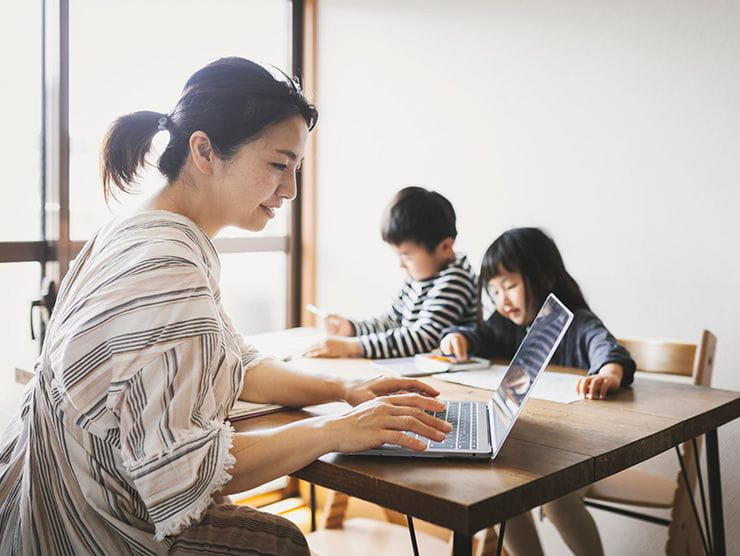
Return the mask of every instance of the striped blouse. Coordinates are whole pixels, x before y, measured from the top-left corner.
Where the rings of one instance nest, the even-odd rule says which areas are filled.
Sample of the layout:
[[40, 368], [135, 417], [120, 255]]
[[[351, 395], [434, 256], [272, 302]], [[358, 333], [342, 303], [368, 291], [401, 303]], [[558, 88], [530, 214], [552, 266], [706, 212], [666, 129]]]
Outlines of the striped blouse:
[[376, 318], [361, 321], [351, 320], [355, 334], [361, 342], [365, 358], [389, 358], [410, 356], [430, 351], [438, 346], [443, 330], [451, 326], [475, 323], [477, 312], [477, 303], [475, 274], [465, 256], [458, 258], [432, 278], [422, 281], [407, 278], [388, 312]]
[[218, 283], [221, 263], [209, 238], [190, 219], [165, 211], [152, 211], [113, 221], [85, 245], [63, 282], [41, 355], [35, 365], [36, 376], [25, 392], [21, 408], [0, 439], [0, 554], [165, 554], [175, 534], [200, 517], [212, 501], [212, 495], [230, 479], [232, 429], [224, 419], [241, 391], [245, 371], [263, 359], [234, 329], [221, 304]]

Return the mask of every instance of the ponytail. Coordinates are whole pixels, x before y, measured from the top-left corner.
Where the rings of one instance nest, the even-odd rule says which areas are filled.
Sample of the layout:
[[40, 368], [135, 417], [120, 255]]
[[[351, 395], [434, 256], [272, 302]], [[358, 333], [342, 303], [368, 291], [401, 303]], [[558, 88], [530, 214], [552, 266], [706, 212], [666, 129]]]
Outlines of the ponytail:
[[138, 111], [117, 118], [109, 128], [103, 140], [100, 165], [105, 199], [109, 200], [111, 196], [115, 197], [114, 186], [125, 193], [134, 192], [130, 184], [135, 183], [139, 170], [144, 166], [146, 157], [151, 149], [152, 140], [154, 136], [160, 129], [160, 120], [167, 117], [159, 112], [145, 111]]
[[156, 166], [170, 184], [177, 179], [187, 160], [189, 153], [189, 140], [194, 131], [202, 131], [208, 135], [215, 152], [221, 159], [226, 160], [234, 156], [240, 146], [254, 139], [266, 128], [295, 115], [300, 115], [310, 130], [315, 126], [318, 115], [317, 110], [304, 96], [298, 83], [276, 68], [272, 68], [238, 57], [219, 58], [195, 72], [187, 82], [178, 103], [168, 115], [149, 111], [139, 111], [118, 118], [110, 127], [104, 139], [101, 155], [101, 174], [106, 201], [113, 196], [116, 188], [126, 193], [131, 193], [139, 171], [144, 165], [154, 137], [160, 129], [169, 130], [169, 141]]

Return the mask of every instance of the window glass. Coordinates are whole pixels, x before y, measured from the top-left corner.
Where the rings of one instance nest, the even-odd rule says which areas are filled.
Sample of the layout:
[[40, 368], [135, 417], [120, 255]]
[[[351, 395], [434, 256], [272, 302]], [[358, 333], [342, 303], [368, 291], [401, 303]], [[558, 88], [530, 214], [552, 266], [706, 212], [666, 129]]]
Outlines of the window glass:
[[[39, 263], [30, 262], [26, 263], [0, 263], [0, 305], [2, 309], [2, 319], [0, 319], [0, 386], [4, 394], [0, 397], [0, 431], [8, 415], [17, 405], [20, 389], [14, 382], [14, 369], [18, 367], [25, 370], [32, 370], [34, 362], [38, 355], [38, 343], [31, 339], [30, 324], [30, 302], [39, 296], [39, 288], [41, 267]], [[38, 333], [38, 314], [36, 320]]]
[[287, 257], [284, 252], [257, 252], [253, 253], [236, 253], [220, 254], [222, 265], [220, 280], [223, 306], [238, 330], [246, 335], [283, 329], [286, 325]]
[[[144, 195], [121, 196], [121, 203], [111, 202], [110, 210], [105, 206], [99, 174], [98, 160], [101, 141], [108, 126], [117, 117], [140, 109], [167, 113], [172, 109], [186, 80], [195, 70], [218, 57], [236, 55], [272, 64], [288, 72], [290, 67], [290, 4], [285, 0], [220, 0], [205, 3], [199, 0], [130, 0], [126, 2], [101, 2], [97, 0], [76, 0], [70, 3], [70, 225], [72, 240], [86, 240], [115, 213], [128, 210], [142, 202]], [[141, 191], [147, 195], [163, 184], [162, 176], [153, 167], [141, 176]], [[282, 215], [269, 224], [262, 234], [286, 235], [288, 218]], [[168, 138], [165, 131], [155, 137], [155, 148], [163, 143]], [[243, 235], [224, 231], [220, 237]]]
[[42, 111], [41, 2], [36, 0], [13, 3], [12, 9], [5, 7], [5, 16], [0, 18], [0, 66], [2, 70], [2, 101], [0, 105], [0, 119], [3, 129], [0, 139], [0, 159], [3, 169], [0, 210], [0, 241], [30, 241], [41, 239], [41, 173], [42, 164], [41, 151]]

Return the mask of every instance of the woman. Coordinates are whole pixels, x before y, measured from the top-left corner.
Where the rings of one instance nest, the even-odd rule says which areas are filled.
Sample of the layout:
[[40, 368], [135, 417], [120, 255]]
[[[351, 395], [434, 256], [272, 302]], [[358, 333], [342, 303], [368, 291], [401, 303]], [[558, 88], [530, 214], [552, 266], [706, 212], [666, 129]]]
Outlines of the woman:
[[[65, 277], [36, 369], [37, 377], [26, 391], [20, 411], [0, 440], [0, 553], [93, 554], [236, 553], [307, 554], [305, 539], [289, 521], [248, 508], [215, 503], [221, 495], [243, 491], [303, 467], [326, 452], [363, 450], [389, 441], [420, 450], [424, 445], [404, 434], [407, 429], [440, 441], [450, 425], [423, 413], [442, 409], [434, 389], [416, 380], [378, 379], [363, 382], [301, 374], [253, 350], [234, 329], [219, 300], [219, 260], [211, 240], [225, 225], [260, 231], [283, 203], [296, 195], [295, 173], [317, 113], [291, 80], [241, 58], [223, 58], [204, 67], [189, 79], [172, 113], [136, 112], [116, 120], [105, 138], [101, 160], [105, 196], [130, 189], [158, 131], [166, 129], [171, 137], [157, 164], [168, 183], [133, 215], [113, 220], [88, 242]], [[309, 419], [268, 431], [236, 433], [223, 421], [236, 399], [301, 406], [343, 399], [356, 407], [344, 414]]]

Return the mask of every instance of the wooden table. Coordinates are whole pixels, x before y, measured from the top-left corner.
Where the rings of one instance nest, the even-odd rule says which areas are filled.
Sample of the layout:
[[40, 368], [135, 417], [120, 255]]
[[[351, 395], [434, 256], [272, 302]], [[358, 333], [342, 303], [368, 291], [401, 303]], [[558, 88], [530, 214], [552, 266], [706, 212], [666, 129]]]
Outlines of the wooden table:
[[[685, 441], [703, 434], [707, 435], [707, 463], [713, 538], [716, 554], [724, 554], [724, 535], [716, 428], [740, 416], [740, 393], [637, 378], [630, 389], [622, 389], [608, 401], [585, 400], [569, 404], [530, 399], [497, 458], [484, 461], [441, 459], [352, 456], [329, 454], [293, 474], [298, 478], [363, 499], [454, 530], [454, 554], [470, 554], [475, 533], [652, 457]], [[378, 370], [365, 360], [322, 360], [294, 359], [294, 365], [305, 370], [356, 376], [378, 375]], [[291, 410], [239, 422], [234, 425], [241, 431], [273, 427], [327, 411], [320, 406], [299, 411]], [[442, 399], [487, 399], [491, 393], [456, 384], [425, 378], [442, 392]]]

